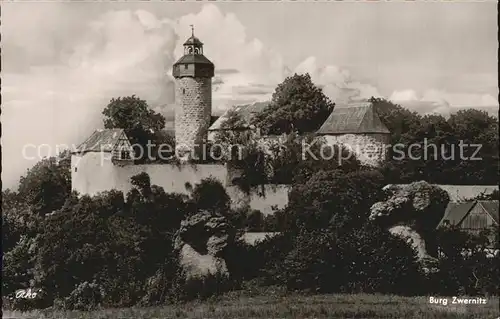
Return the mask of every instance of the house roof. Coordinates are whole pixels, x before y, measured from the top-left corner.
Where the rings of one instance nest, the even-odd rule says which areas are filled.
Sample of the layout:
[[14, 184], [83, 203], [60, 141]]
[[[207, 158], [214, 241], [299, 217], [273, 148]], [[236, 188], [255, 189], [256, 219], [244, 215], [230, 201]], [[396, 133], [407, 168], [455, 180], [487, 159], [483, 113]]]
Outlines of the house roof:
[[458, 225], [474, 206], [477, 202], [468, 202], [460, 203], [450, 202], [447, 207], [444, 215], [440, 222], [439, 221], [438, 227], [443, 226], [444, 221], [447, 220], [452, 225]]
[[234, 106], [234, 107], [228, 110], [221, 116], [210, 126], [209, 131], [220, 130], [223, 124], [228, 118], [231, 113], [234, 112], [239, 115], [242, 120], [247, 124], [242, 127], [226, 128], [223, 129], [237, 129], [246, 128], [254, 117], [259, 113], [263, 111], [270, 103], [268, 102], [258, 102], [251, 104]]
[[496, 223], [498, 226], [499, 222], [499, 201], [497, 200], [491, 200], [489, 201], [478, 201], [478, 204], [482, 206], [483, 208], [491, 217]]
[[213, 63], [209, 60], [204, 55], [200, 54], [188, 54], [183, 56], [173, 65], [182, 64], [193, 64], [191, 63], [198, 64], [203, 64], [212, 65], [213, 67]]
[[78, 147], [73, 153], [92, 152], [111, 152], [116, 144], [117, 144], [121, 136], [123, 135], [126, 137], [125, 133], [123, 129], [101, 129], [94, 131], [94, 133], [81, 144]]
[[438, 226], [442, 226], [445, 220], [449, 221], [450, 225], [458, 225], [476, 205], [480, 205], [484, 210], [494, 221], [498, 226], [499, 222], [499, 201], [492, 200], [490, 201], [475, 201], [456, 203], [450, 202], [447, 207], [444, 215]]
[[[482, 194], [490, 194], [494, 191], [500, 188], [496, 185], [441, 185], [434, 185], [438, 186], [447, 192], [450, 197], [450, 202], [458, 202], [469, 201], [478, 196]], [[389, 184], [384, 187], [384, 189], [393, 186], [406, 186], [410, 184]]]
[[349, 134], [372, 133], [378, 133], [389, 134], [390, 132], [380, 119], [374, 110], [372, 104], [369, 102], [364, 102], [360, 103], [353, 103], [343, 106], [336, 106], [331, 114], [317, 132], [320, 135]]

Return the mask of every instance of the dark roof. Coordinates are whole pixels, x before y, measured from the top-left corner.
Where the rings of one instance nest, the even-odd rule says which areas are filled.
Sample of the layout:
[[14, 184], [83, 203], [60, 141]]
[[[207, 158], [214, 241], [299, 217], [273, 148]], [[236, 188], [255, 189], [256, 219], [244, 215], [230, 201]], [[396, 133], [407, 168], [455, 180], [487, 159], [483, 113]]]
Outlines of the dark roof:
[[486, 212], [490, 215], [497, 225], [499, 224], [499, 201], [497, 200], [492, 200], [488, 201], [478, 201], [478, 204], [482, 206]]
[[227, 120], [230, 113], [234, 112], [240, 116], [240, 118], [247, 124], [243, 127], [225, 128], [228, 129], [238, 129], [245, 128], [249, 125], [251, 121], [257, 114], [261, 112], [268, 106], [270, 102], [256, 102], [256, 103], [245, 105], [239, 105], [232, 108], [227, 111], [221, 116], [210, 126], [209, 130], [219, 130], [225, 121]]
[[447, 207], [444, 215], [442, 219], [438, 225], [438, 227], [443, 226], [444, 221], [446, 220], [452, 225], [458, 225], [469, 212], [476, 203], [477, 202], [466, 202], [460, 203], [450, 202]]
[[187, 54], [183, 56], [173, 65], [182, 64], [194, 63], [197, 64], [205, 64], [212, 65], [214, 64], [203, 55], [201, 54]]
[[322, 135], [337, 134], [348, 134], [371, 133], [380, 133], [389, 134], [390, 132], [380, 119], [374, 110], [372, 104], [368, 102], [362, 102], [364, 103], [349, 104], [345, 106], [336, 106], [333, 111], [325, 122], [316, 133]]
[[191, 44], [198, 45], [203, 45], [203, 44], [198, 38], [193, 35], [189, 38], [188, 38], [184, 44], [185, 45], [193, 45]]
[[111, 152], [121, 136], [124, 135], [126, 136], [123, 129], [103, 129], [97, 130], [88, 138], [81, 144], [78, 147], [73, 153], [90, 152]]
[[216, 122], [220, 117], [221, 116], [211, 115], [210, 122], [210, 126]]

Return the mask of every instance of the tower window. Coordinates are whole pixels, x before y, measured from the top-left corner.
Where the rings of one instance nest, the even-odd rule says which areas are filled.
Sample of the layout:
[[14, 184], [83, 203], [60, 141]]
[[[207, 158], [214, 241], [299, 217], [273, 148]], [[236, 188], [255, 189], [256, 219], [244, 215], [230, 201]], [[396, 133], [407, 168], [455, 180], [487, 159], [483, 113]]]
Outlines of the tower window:
[[183, 87], [182, 92], [182, 94], [185, 94], [185, 89]]

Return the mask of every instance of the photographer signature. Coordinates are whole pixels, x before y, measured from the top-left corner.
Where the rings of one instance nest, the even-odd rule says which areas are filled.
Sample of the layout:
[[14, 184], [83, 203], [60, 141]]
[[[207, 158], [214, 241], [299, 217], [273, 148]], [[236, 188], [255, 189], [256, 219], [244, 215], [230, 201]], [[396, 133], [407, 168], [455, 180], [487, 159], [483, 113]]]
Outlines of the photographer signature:
[[16, 290], [15, 294], [15, 298], [18, 299], [34, 299], [38, 297], [36, 296], [39, 296], [41, 292], [41, 289], [33, 288], [28, 288], [26, 289], [20, 289]]

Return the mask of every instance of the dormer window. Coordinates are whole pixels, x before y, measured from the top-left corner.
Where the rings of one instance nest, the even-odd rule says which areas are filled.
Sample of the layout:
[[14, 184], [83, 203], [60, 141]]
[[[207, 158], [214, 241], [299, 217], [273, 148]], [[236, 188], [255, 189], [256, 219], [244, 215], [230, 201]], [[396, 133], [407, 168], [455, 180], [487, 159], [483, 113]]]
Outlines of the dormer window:
[[122, 150], [120, 153], [120, 159], [123, 160], [129, 160], [130, 158], [130, 152], [126, 150]]
[[184, 69], [187, 70], [188, 68], [188, 64], [184, 64]]

